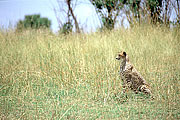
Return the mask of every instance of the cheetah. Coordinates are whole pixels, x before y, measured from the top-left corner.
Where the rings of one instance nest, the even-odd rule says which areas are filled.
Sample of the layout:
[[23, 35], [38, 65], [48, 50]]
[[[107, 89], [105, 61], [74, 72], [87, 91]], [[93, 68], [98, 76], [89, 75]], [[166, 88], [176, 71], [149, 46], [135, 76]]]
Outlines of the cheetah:
[[126, 52], [122, 51], [123, 52], [119, 52], [116, 58], [116, 59], [121, 61], [120, 64], [120, 76], [123, 82], [123, 93], [126, 92], [126, 91], [128, 88], [132, 90], [137, 94], [138, 92], [142, 92], [146, 94], [147, 95], [148, 95], [152, 96], [151, 89], [150, 91], [150, 86], [147, 84], [145, 80], [141, 75], [134, 67], [129, 61], [128, 54], [127, 56]]

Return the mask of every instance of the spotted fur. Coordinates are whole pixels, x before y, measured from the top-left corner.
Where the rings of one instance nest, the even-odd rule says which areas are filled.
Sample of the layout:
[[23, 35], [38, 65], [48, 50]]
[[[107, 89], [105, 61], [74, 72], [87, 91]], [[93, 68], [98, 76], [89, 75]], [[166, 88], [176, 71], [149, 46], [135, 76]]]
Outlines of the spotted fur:
[[128, 54], [127, 56], [126, 52], [119, 52], [116, 58], [116, 59], [121, 61], [120, 64], [120, 75], [123, 82], [123, 88], [124, 88], [123, 92], [127, 91], [128, 88], [134, 91], [135, 93], [142, 92], [146, 94], [151, 95], [151, 91], [149, 86], [146, 82], [145, 80], [141, 75], [134, 67], [129, 61]]

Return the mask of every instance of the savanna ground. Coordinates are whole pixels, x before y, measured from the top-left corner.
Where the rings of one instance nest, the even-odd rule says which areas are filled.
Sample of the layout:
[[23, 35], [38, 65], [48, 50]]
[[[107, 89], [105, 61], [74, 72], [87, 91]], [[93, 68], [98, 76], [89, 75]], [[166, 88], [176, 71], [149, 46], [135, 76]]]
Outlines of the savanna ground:
[[[6, 31], [1, 30], [0, 35], [0, 118], [3, 119], [85, 119], [180, 119], [180, 59], [180, 32], [177, 28], [173, 30], [162, 27], [143, 26], [145, 27], [136, 27], [129, 29], [123, 29], [111, 31], [99, 32], [89, 34], [63, 35], [54, 35], [47, 31], [25, 31], [22, 33], [15, 33], [11, 31]], [[119, 61], [114, 60], [116, 53], [124, 49], [129, 56], [130, 60], [150, 85], [156, 99], [153, 100], [142, 94], [135, 94], [129, 90], [126, 95], [122, 94], [122, 89], [121, 80], [118, 73], [119, 69]]]

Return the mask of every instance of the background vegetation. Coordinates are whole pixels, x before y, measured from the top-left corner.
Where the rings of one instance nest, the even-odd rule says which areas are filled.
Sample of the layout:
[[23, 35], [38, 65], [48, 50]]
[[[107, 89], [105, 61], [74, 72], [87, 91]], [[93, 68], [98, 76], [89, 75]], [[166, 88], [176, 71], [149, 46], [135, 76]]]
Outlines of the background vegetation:
[[19, 22], [17, 24], [17, 30], [20, 31], [27, 29], [37, 29], [44, 28], [42, 29], [49, 28], [50, 28], [51, 24], [51, 21], [47, 18], [41, 17], [40, 14], [35, 14], [33, 15], [26, 15], [24, 20], [19, 20]]
[[179, 26], [180, 22], [180, 4], [179, 0], [86, 0], [90, 2], [85, 3], [80, 0], [63, 0], [65, 1], [55, 0], [57, 1], [57, 5], [54, 10], [59, 24], [59, 28], [62, 30], [67, 31], [71, 31], [72, 29], [64, 29], [67, 27], [63, 27], [69, 25], [73, 26], [74, 31], [79, 33], [86, 29], [83, 25], [87, 23], [81, 23], [81, 21], [76, 18], [76, 14], [78, 14], [79, 13], [74, 14], [76, 10], [74, 9], [79, 6], [85, 4], [87, 4], [95, 9], [97, 14], [93, 15], [96, 16], [100, 19], [95, 21], [100, 23], [100, 27], [98, 28], [111, 30], [118, 27], [123, 26], [127, 27], [128, 26], [132, 27], [137, 24], [140, 25], [145, 23], [148, 24], [150, 23], [156, 25], [160, 24], [164, 25], [168, 27], [174, 27]]
[[[179, 92], [180, 80], [180, 31], [177, 29], [170, 29], [163, 27], [145, 25], [138, 27], [135, 26], [130, 29], [123, 29], [93, 33], [89, 34], [83, 34], [55, 35], [48, 31], [44, 30], [34, 31], [36, 30], [27, 30], [20, 33], [16, 33], [11, 30], [7, 31], [0, 30], [0, 118], [3, 119], [180, 119], [180, 96]], [[116, 53], [122, 50], [127, 51], [131, 61], [145, 78], [152, 88], [155, 97], [154, 101], [142, 94], [135, 94], [130, 91], [127, 94], [127, 98], [121, 94], [122, 90], [121, 81], [118, 73], [119, 67], [119, 62], [115, 60]]]

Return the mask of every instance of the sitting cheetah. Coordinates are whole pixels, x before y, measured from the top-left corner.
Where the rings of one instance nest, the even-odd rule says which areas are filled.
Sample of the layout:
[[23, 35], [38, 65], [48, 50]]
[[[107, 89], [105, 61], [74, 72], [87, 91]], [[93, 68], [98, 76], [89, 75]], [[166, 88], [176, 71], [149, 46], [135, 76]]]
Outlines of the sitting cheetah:
[[121, 60], [120, 67], [120, 75], [123, 82], [123, 88], [124, 88], [123, 92], [124, 92], [129, 88], [135, 92], [135, 93], [142, 92], [148, 95], [151, 95], [151, 90], [149, 89], [149, 85], [147, 84], [145, 80], [141, 75], [134, 67], [129, 61], [129, 59], [126, 53], [127, 52], [122, 52], [118, 53], [118, 54], [116, 58], [117, 60]]

